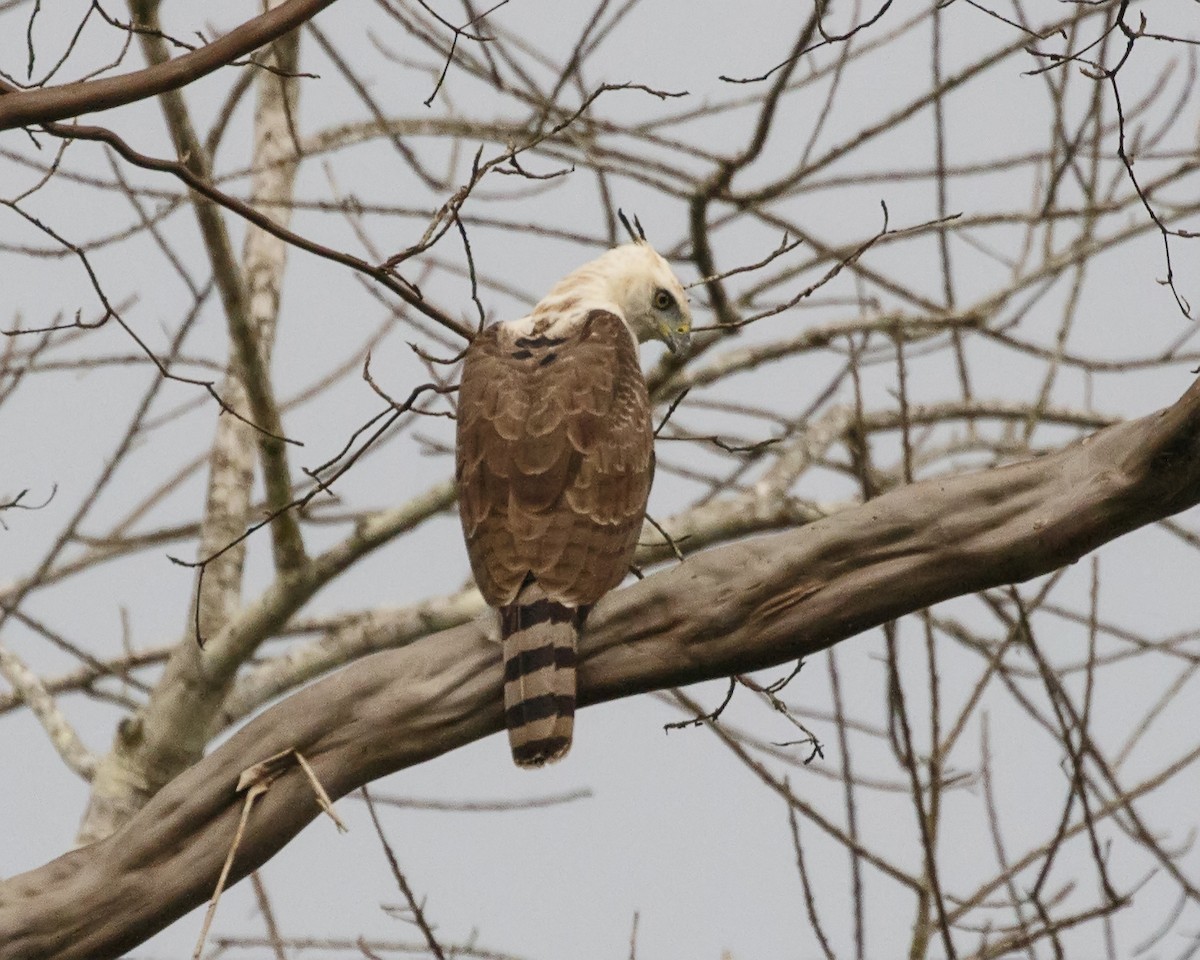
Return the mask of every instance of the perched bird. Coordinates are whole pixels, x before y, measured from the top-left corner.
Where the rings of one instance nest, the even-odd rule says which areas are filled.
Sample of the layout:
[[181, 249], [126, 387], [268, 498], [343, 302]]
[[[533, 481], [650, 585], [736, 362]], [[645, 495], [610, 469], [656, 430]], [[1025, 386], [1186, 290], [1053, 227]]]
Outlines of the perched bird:
[[652, 414], [637, 351], [637, 343], [659, 338], [674, 352], [687, 348], [692, 321], [685, 292], [665, 260], [643, 239], [614, 248], [561, 280], [527, 317], [490, 326], [475, 337], [465, 356], [457, 409], [456, 475], [461, 519], [474, 578], [486, 602], [499, 610], [503, 643], [505, 719], [515, 763], [533, 768], [563, 757], [571, 745], [576, 695], [576, 644], [591, 606], [626, 577], [642, 526], [654, 468]]

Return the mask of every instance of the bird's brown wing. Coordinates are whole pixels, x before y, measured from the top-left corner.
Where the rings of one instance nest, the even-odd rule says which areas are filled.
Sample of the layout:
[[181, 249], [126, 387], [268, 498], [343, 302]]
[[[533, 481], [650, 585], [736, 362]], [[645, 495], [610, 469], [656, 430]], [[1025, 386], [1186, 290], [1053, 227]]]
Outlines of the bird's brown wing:
[[512, 604], [530, 573], [551, 599], [572, 606], [590, 606], [625, 577], [640, 533], [653, 472], [653, 438], [648, 397], [634, 342], [619, 316], [595, 309], [573, 333], [563, 338], [540, 336], [514, 339], [495, 325], [477, 336], [466, 354], [458, 403], [456, 476], [459, 484], [460, 513], [475, 580], [489, 605]]

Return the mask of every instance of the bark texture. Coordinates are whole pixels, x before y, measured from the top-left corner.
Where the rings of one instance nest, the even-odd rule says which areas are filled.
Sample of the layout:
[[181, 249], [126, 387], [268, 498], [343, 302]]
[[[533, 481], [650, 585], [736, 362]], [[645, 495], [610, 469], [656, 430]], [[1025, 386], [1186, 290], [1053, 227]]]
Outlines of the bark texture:
[[[1105, 541], [1200, 503], [1200, 386], [1199, 381], [1173, 406], [1152, 416], [1109, 427], [1050, 456], [994, 470], [926, 480], [798, 529], [703, 552], [674, 567], [611, 595], [596, 607], [579, 651], [580, 704], [587, 704], [779, 664], [814, 652], [871, 627], [953, 596], [1029, 579], [1076, 560]], [[447, 630], [406, 647], [364, 658], [272, 707], [217, 750], [173, 780], [113, 836], [0, 884], [0, 960], [114, 958], [208, 898], [232, 838], [243, 800], [234, 789], [242, 770], [290, 747], [302, 751], [331, 795], [338, 797], [381, 775], [419, 763], [502, 728], [501, 651], [478, 622]], [[299, 769], [283, 774], [256, 803], [233, 874], [238, 879], [263, 863], [320, 812], [309, 784]]]

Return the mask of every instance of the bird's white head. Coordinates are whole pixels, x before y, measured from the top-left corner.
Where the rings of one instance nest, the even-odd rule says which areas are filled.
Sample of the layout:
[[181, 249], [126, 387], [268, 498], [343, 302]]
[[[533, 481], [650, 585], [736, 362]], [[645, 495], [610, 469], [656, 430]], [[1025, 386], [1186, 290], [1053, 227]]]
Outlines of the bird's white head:
[[638, 342], [661, 340], [675, 353], [686, 350], [690, 343], [692, 320], [686, 293], [667, 261], [646, 242], [641, 240], [616, 247], [565, 277], [542, 302], [538, 309], [558, 310], [569, 301], [574, 309], [582, 311], [598, 308], [611, 310], [623, 319]]

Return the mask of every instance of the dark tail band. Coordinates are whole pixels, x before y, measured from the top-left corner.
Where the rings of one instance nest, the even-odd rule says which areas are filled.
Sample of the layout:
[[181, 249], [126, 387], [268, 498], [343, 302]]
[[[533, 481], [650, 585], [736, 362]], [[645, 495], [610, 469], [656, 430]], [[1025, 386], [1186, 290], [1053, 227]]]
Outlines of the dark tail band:
[[561, 758], [571, 746], [576, 698], [576, 648], [578, 635], [587, 616], [588, 608], [573, 608], [546, 598], [535, 582], [522, 589], [516, 603], [500, 608], [504, 661], [505, 719], [514, 760], [520, 766], [537, 767]]

